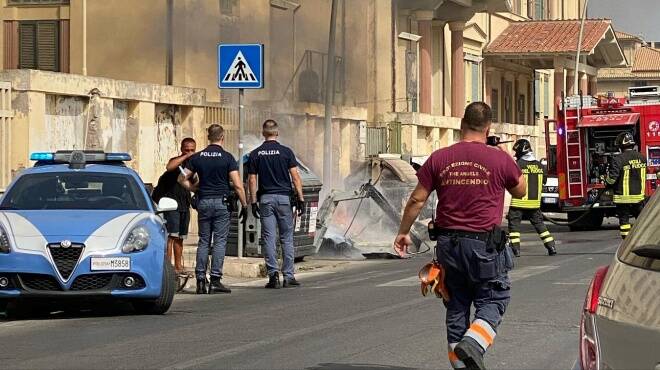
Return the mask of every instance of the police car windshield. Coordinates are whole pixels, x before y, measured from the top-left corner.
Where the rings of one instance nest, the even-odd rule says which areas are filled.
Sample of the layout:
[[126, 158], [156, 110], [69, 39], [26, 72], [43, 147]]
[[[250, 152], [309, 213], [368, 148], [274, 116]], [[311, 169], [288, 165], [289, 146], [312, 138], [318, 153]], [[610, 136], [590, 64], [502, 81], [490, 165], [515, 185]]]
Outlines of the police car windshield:
[[126, 175], [101, 173], [67, 172], [65, 173], [51, 173], [29, 174], [20, 177], [4, 196], [0, 208], [13, 210], [149, 210], [148, 205], [144, 195], [133, 178]]

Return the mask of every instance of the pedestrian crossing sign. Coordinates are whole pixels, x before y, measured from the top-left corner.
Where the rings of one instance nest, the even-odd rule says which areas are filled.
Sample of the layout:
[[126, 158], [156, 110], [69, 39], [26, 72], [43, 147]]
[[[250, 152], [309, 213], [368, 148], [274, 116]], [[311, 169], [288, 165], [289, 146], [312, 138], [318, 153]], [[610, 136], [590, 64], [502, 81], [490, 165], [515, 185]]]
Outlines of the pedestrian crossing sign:
[[258, 89], [263, 88], [263, 45], [259, 44], [220, 44], [218, 47], [218, 87], [221, 89]]

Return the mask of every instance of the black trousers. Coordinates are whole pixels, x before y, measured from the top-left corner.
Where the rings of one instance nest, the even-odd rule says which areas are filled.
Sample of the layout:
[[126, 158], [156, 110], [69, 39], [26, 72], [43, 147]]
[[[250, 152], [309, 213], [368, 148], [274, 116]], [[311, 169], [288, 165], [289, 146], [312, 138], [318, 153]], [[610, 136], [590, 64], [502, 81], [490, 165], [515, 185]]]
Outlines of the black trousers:
[[543, 242], [546, 248], [550, 248], [555, 246], [555, 241], [545, 224], [543, 219], [543, 215], [540, 209], [527, 209], [511, 207], [507, 215], [509, 236], [513, 248], [519, 249], [521, 239], [520, 228], [521, 222], [525, 219], [529, 220], [536, 230], [539, 237]]
[[630, 218], [633, 217], [637, 218], [643, 207], [644, 202], [638, 203], [616, 203], [616, 210], [617, 216], [619, 220], [620, 234], [623, 239], [628, 235], [632, 227], [630, 222]]

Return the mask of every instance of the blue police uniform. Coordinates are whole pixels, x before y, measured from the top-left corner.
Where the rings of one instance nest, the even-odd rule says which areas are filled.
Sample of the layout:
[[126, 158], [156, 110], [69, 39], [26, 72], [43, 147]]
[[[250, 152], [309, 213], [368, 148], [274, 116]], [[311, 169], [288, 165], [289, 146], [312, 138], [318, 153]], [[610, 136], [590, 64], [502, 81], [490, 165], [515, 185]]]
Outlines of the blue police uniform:
[[248, 161], [248, 174], [258, 176], [258, 195], [261, 219], [261, 235], [265, 249], [265, 259], [269, 277], [278, 273], [276, 246], [277, 230], [279, 228], [280, 239], [283, 258], [282, 273], [285, 279], [294, 279], [294, 251], [293, 242], [294, 218], [290, 196], [293, 191], [290, 169], [297, 167], [297, 161], [292, 150], [273, 140], [268, 140], [251, 152]]
[[218, 145], [212, 144], [200, 152], [192, 156], [188, 162], [188, 169], [199, 176], [199, 188], [197, 192], [198, 202], [197, 207], [198, 215], [199, 241], [197, 251], [195, 272], [198, 280], [205, 279], [208, 262], [209, 249], [213, 241], [212, 252], [211, 269], [210, 274], [212, 278], [221, 278], [230, 223], [230, 214], [225, 200], [230, 191], [230, 185], [229, 174], [234, 171], [238, 171], [238, 165], [233, 156]]

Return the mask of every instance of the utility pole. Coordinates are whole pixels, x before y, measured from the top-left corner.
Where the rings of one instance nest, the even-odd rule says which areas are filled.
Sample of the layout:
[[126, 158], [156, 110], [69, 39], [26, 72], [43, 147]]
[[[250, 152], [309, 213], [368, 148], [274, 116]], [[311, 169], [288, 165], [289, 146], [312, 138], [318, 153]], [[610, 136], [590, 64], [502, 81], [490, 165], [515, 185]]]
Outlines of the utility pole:
[[325, 92], [325, 107], [324, 130], [324, 148], [323, 171], [323, 182], [327, 187], [333, 184], [332, 168], [333, 164], [332, 151], [332, 120], [333, 110], [332, 108], [334, 97], [335, 65], [335, 47], [336, 25], [337, 0], [332, 0], [331, 11], [327, 60], [327, 64]]
[[585, 0], [584, 7], [582, 11], [582, 14], [579, 34], [577, 51], [575, 68], [574, 79], [574, 95], [578, 95], [579, 91], [579, 70], [580, 56], [582, 45], [583, 34], [589, 0]]

